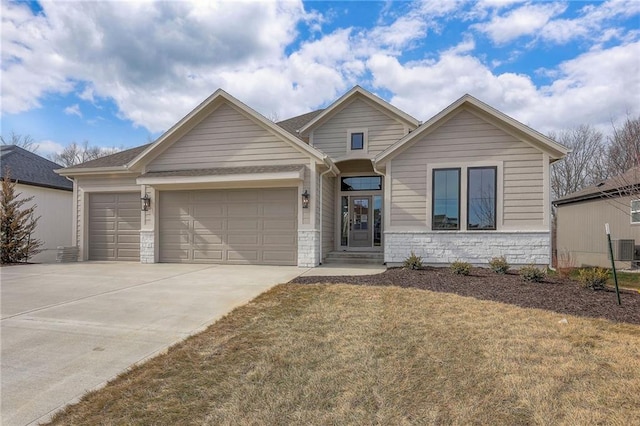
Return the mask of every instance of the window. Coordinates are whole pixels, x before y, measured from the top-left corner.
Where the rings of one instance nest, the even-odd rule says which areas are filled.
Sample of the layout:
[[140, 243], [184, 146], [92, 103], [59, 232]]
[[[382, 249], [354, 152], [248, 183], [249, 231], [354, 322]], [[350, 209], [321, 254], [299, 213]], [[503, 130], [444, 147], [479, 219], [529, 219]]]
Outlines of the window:
[[496, 230], [496, 183], [497, 167], [477, 167], [468, 169], [467, 216], [467, 230]]
[[345, 177], [341, 178], [341, 191], [377, 191], [382, 189], [382, 180], [381, 176], [371, 176], [367, 177]]
[[461, 228], [459, 223], [460, 213], [460, 168], [453, 169], [434, 169], [432, 182], [433, 186], [432, 191], [433, 201], [432, 230], [457, 230]]
[[631, 203], [631, 223], [640, 223], [640, 200], [632, 200]]
[[351, 133], [351, 142], [350, 149], [353, 150], [363, 150], [364, 148], [364, 133], [360, 132], [356, 133]]

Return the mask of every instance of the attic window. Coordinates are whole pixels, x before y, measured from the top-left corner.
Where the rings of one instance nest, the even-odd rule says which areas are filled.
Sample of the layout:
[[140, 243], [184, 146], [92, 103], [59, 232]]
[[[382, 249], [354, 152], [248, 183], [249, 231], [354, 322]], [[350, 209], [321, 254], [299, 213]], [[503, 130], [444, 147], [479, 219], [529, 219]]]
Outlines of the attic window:
[[364, 133], [360, 132], [358, 133], [351, 133], [351, 150], [363, 150], [364, 148]]

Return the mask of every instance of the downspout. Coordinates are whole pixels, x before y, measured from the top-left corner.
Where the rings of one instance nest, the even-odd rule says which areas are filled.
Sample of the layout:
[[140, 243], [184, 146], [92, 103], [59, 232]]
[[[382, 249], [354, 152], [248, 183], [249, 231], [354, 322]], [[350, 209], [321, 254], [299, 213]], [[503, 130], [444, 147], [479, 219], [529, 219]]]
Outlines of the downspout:
[[[378, 170], [376, 166], [376, 162], [374, 157], [371, 160], [372, 167], [374, 172], [382, 177], [383, 182], [385, 182], [385, 185], [383, 189], [383, 218], [381, 226], [384, 226], [386, 215], [385, 209], [387, 208], [387, 204], [388, 203], [384, 202], [385, 198], [385, 194], [387, 190], [386, 185], [385, 179], [386, 175]], [[384, 238], [384, 230], [385, 232], [384, 228], [381, 233], [381, 237]], [[383, 262], [384, 260], [384, 244], [383, 246]], [[386, 265], [386, 260], [384, 264]]]
[[322, 264], [323, 254], [323, 177], [328, 173], [333, 171], [335, 175], [339, 175], [339, 171], [332, 161], [328, 161], [328, 156], [325, 155], [323, 158], [324, 163], [330, 168], [320, 174], [320, 187], [319, 213], [320, 225], [319, 223], [320, 237], [320, 264]]

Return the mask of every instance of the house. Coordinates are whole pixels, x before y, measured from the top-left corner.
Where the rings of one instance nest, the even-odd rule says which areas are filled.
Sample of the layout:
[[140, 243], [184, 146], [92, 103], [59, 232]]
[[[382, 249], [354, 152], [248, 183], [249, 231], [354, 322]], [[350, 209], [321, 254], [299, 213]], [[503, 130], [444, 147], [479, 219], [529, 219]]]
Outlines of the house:
[[617, 268], [631, 268], [637, 259], [636, 244], [640, 244], [640, 167], [635, 167], [623, 174], [555, 200], [557, 228], [557, 240], [556, 244], [558, 256], [570, 256], [576, 267], [587, 266], [611, 267], [608, 243], [605, 231], [605, 223], [609, 225]]
[[332, 253], [373, 253], [389, 265], [400, 264], [413, 251], [429, 263], [446, 263], [459, 259], [482, 265], [494, 256], [505, 255], [512, 264], [550, 263], [550, 207], [549, 164], [567, 154], [566, 148], [467, 94], [424, 123], [356, 85], [324, 110], [316, 111], [275, 124], [221, 89], [213, 94], [151, 144], [58, 171], [74, 180], [74, 243], [79, 246], [81, 260], [125, 260], [147, 262], [242, 263], [317, 266]]
[[8, 170], [10, 174], [11, 181], [16, 183], [16, 192], [21, 194], [23, 198], [34, 196], [32, 202], [25, 205], [25, 208], [36, 204], [35, 217], [40, 217], [32, 237], [43, 241], [42, 252], [29, 259], [30, 262], [42, 263], [56, 262], [57, 246], [69, 246], [71, 242], [73, 183], [68, 179], [55, 173], [54, 170], [62, 168], [62, 166], [15, 145], [1, 145], [0, 150], [0, 160], [3, 178]]

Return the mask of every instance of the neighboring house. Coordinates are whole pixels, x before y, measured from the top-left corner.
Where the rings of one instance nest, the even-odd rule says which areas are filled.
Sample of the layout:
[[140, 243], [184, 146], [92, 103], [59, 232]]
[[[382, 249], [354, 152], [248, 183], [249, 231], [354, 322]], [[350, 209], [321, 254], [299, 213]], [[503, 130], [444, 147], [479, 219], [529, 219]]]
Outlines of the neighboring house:
[[36, 204], [35, 217], [40, 216], [33, 237], [43, 241], [42, 252], [29, 259], [30, 262], [39, 262], [44, 263], [56, 261], [57, 246], [67, 246], [71, 245], [73, 183], [68, 179], [55, 173], [54, 170], [61, 168], [60, 165], [15, 145], [1, 145], [0, 150], [0, 160], [3, 178], [8, 169], [12, 181], [16, 183], [16, 191], [24, 198], [34, 196], [33, 200], [22, 207], [27, 208]]
[[[550, 205], [549, 164], [568, 153], [565, 148], [467, 94], [424, 123], [357, 86], [326, 108], [275, 124], [221, 89], [213, 94], [153, 143], [59, 171], [74, 179], [74, 241], [79, 247], [81, 260], [127, 260], [149, 262], [249, 263], [318, 266], [330, 253], [357, 252], [379, 253], [380, 261], [392, 265], [401, 263], [413, 251], [428, 263], [448, 263], [458, 259], [484, 265], [490, 258], [504, 254], [512, 264], [548, 264], [550, 259]], [[148, 208], [141, 213], [141, 200], [148, 197]]]
[[616, 267], [627, 268], [634, 266], [633, 262], [637, 257], [635, 245], [640, 245], [640, 168], [634, 168], [621, 175], [563, 197], [553, 202], [556, 207], [557, 237], [556, 245], [559, 261], [563, 261], [560, 257], [569, 255], [576, 266], [590, 266], [611, 267], [611, 263], [605, 228], [605, 223], [609, 224], [616, 262]]

